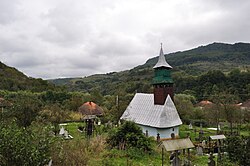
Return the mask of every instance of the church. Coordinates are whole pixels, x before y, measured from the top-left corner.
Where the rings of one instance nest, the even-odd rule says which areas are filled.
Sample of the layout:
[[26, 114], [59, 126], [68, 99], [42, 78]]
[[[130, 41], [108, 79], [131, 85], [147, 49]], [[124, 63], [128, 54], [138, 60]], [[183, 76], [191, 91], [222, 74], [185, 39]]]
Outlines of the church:
[[160, 53], [158, 61], [154, 67], [153, 66], [154, 72], [154, 77], [152, 83], [154, 90], [153, 94], [140, 93], [136, 93], [135, 95], [126, 109], [120, 119], [129, 121], [133, 121], [142, 128], [143, 132], [147, 134], [156, 138], [158, 134], [161, 139], [171, 138], [171, 133], [178, 137], [179, 133], [179, 127], [182, 123], [174, 103], [174, 94], [173, 81], [171, 77], [171, 72], [172, 68], [167, 62], [164, 55], [163, 50], [161, 45]]

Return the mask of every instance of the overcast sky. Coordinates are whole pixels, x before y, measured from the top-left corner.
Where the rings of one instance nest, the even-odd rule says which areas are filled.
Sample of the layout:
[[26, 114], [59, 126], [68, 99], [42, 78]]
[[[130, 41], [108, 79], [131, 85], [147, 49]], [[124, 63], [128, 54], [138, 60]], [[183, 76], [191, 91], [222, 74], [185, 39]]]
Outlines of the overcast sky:
[[228, 43], [243, 42], [250, 42], [250, 1], [246, 0], [131, 0], [0, 0], [0, 61], [8, 65], [16, 68], [29, 76], [37, 78], [51, 78], [85, 76], [101, 73], [126, 70], [145, 63], [147, 59], [157, 56], [159, 54], [160, 44], [162, 41], [164, 53], [168, 53], [185, 50], [215, 42], [224, 42]]

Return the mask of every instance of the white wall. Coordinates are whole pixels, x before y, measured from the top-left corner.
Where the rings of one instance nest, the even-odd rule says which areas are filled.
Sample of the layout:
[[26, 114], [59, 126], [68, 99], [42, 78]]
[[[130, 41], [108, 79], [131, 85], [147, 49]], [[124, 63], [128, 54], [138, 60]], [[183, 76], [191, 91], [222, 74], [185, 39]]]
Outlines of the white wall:
[[155, 137], [155, 138], [157, 137], [157, 133], [161, 134], [160, 135], [161, 140], [163, 138], [171, 138], [171, 134], [174, 133], [175, 135], [179, 135], [179, 126], [177, 126], [170, 128], [155, 128], [147, 126], [141, 125], [138, 124], [138, 127], [139, 125], [142, 129], [144, 134], [145, 132], [146, 134], [146, 130], [148, 131], [148, 135], [151, 136]]

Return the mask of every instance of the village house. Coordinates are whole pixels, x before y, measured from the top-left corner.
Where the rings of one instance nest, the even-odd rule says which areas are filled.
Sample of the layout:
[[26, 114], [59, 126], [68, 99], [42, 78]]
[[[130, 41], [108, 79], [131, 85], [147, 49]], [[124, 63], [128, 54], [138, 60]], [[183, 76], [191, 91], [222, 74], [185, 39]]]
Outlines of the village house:
[[154, 88], [154, 94], [136, 93], [135, 95], [123, 114], [120, 119], [131, 121], [133, 121], [142, 128], [143, 132], [150, 136], [157, 137], [158, 134], [161, 139], [171, 138], [171, 135], [179, 136], [179, 127], [182, 123], [182, 122], [178, 114], [177, 110], [173, 101], [174, 97], [173, 81], [171, 77], [171, 72], [172, 68], [167, 62], [163, 53], [162, 45], [161, 48], [159, 58], [157, 64], [153, 68], [155, 73], [152, 84]]

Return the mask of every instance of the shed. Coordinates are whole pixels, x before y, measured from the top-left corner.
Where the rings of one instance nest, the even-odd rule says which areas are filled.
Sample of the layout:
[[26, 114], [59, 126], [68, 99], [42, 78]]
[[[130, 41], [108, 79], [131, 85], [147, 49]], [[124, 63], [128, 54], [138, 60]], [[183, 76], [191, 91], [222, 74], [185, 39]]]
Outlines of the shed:
[[193, 148], [195, 147], [189, 138], [185, 138], [183, 139], [175, 139], [162, 141], [163, 144], [166, 150], [167, 151], [171, 151], [180, 150]]
[[85, 120], [86, 124], [86, 128], [87, 136], [91, 136], [93, 132], [94, 128], [94, 120], [98, 115], [100, 115], [98, 116], [103, 115], [103, 109], [93, 102], [91, 101], [84, 103], [83, 105], [78, 108], [78, 110], [83, 116], [83, 118], [81, 119]]

